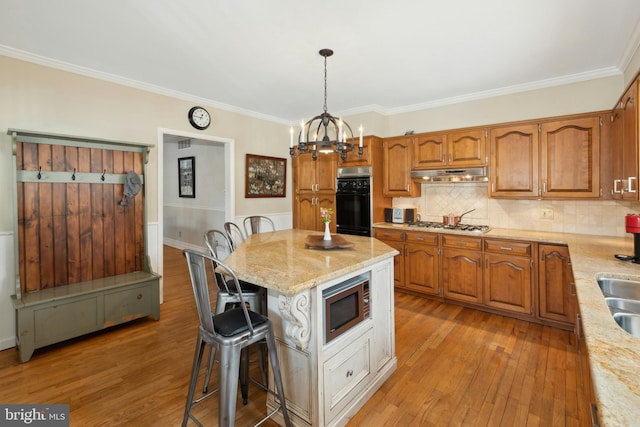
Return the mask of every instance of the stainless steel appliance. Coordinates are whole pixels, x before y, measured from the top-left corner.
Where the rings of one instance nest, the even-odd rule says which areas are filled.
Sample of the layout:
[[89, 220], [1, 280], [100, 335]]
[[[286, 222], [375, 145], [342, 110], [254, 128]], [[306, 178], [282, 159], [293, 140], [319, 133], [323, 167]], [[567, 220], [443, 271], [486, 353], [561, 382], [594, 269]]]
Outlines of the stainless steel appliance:
[[322, 292], [323, 304], [323, 314], [325, 326], [325, 343], [327, 343], [344, 333], [369, 317], [370, 311], [369, 275], [366, 274], [351, 278], [346, 281], [331, 287]]
[[356, 167], [354, 168], [342, 168], [338, 170], [336, 193], [336, 229], [338, 233], [355, 235], [368, 236], [372, 236], [372, 208], [371, 185], [371, 167]]
[[412, 227], [416, 227], [432, 229], [436, 231], [439, 229], [445, 229], [452, 230], [473, 232], [478, 233], [485, 233], [491, 230], [490, 226], [483, 225], [479, 225], [467, 224], [459, 223], [455, 225], [447, 225], [441, 222], [419, 221], [412, 223], [408, 225]]

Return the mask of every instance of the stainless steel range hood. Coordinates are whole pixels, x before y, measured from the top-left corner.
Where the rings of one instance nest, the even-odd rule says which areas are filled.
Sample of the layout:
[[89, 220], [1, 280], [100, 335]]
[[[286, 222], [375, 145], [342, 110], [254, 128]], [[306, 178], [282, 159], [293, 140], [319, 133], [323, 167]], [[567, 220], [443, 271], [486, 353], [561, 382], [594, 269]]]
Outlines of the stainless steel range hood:
[[432, 170], [413, 170], [411, 173], [412, 180], [426, 184], [431, 183], [451, 183], [474, 182], [481, 183], [488, 182], [488, 175], [486, 166], [481, 168], [454, 169]]

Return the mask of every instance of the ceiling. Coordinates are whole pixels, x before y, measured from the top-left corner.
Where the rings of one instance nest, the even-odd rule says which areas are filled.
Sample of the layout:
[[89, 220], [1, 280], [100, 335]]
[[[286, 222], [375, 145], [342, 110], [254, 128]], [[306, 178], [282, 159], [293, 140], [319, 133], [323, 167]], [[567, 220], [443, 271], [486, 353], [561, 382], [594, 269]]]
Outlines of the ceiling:
[[372, 111], [391, 114], [489, 96], [605, 76], [620, 74], [640, 42], [640, 0], [453, 0], [327, 0], [316, 2], [304, 0], [124, 0], [102, 1], [70, 0], [0, 0], [0, 54], [52, 66], [278, 121], [290, 123], [321, 113], [323, 105], [323, 59], [317, 51], [330, 47], [336, 53], [328, 59], [328, 109], [334, 116]]

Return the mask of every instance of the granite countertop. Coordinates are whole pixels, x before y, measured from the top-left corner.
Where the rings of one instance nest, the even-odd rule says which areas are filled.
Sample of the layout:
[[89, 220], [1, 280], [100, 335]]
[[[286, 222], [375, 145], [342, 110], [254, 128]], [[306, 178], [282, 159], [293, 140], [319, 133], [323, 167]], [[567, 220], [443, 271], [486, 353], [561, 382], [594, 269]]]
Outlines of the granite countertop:
[[[589, 357], [592, 379], [598, 407], [598, 414], [601, 425], [616, 426], [625, 426], [638, 425], [640, 421], [640, 338], [634, 337], [627, 333], [616, 324], [611, 315], [596, 281], [599, 276], [604, 274], [622, 278], [640, 279], [640, 265], [615, 259], [613, 254], [633, 254], [633, 239], [630, 238], [519, 230], [513, 229], [493, 229], [486, 233], [440, 230], [436, 232], [468, 235], [482, 237], [512, 239], [567, 245], [569, 249], [576, 286], [576, 290]], [[397, 229], [408, 231], [434, 231], [431, 229], [382, 223], [374, 227]]]
[[368, 237], [341, 235], [346, 241], [353, 244], [352, 248], [336, 249], [307, 249], [305, 244], [309, 235], [323, 235], [323, 233], [305, 230], [282, 230], [274, 232], [250, 235], [224, 262], [235, 272], [239, 279], [288, 295], [292, 295], [314, 287], [327, 281], [375, 264], [396, 255], [398, 251], [379, 241]]

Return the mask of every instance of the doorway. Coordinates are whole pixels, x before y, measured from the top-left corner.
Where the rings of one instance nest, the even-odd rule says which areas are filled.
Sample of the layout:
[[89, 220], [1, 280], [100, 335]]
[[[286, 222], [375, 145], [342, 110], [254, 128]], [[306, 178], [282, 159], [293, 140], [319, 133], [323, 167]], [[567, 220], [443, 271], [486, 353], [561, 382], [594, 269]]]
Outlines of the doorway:
[[[200, 147], [200, 155], [196, 157], [196, 198], [189, 200], [190, 206], [200, 209], [206, 208], [205, 203], [199, 203], [198, 200], [203, 201], [206, 193], [208, 183], [198, 181], [198, 165], [205, 171], [208, 163], [206, 159], [207, 147], [222, 154], [223, 158], [221, 164], [224, 171], [220, 173], [224, 181], [223, 188], [219, 194], [223, 194], [224, 202], [221, 206], [224, 221], [233, 221], [235, 217], [235, 196], [234, 139], [197, 134], [169, 129], [162, 128], [158, 130], [158, 204], [157, 208], [158, 216], [157, 230], [155, 234], [158, 241], [152, 246], [156, 248], [157, 271], [161, 276], [163, 272], [163, 247], [165, 243], [165, 196], [167, 192], [164, 181], [165, 174], [177, 173], [177, 163], [174, 170], [165, 170], [165, 162], [167, 168], [174, 168], [165, 161], [165, 151], [173, 156], [175, 152], [170, 144], [181, 145], [190, 144], [191, 147]], [[180, 249], [193, 248], [198, 245], [201, 249], [205, 244], [194, 242], [181, 242], [173, 238], [170, 245]], [[163, 298], [163, 283], [161, 279], [160, 292], [161, 303]], [[192, 155], [185, 148], [185, 156]], [[198, 199], [198, 193], [203, 195]], [[172, 163], [174, 159], [169, 159]], [[154, 234], [150, 232], [150, 236]]]

